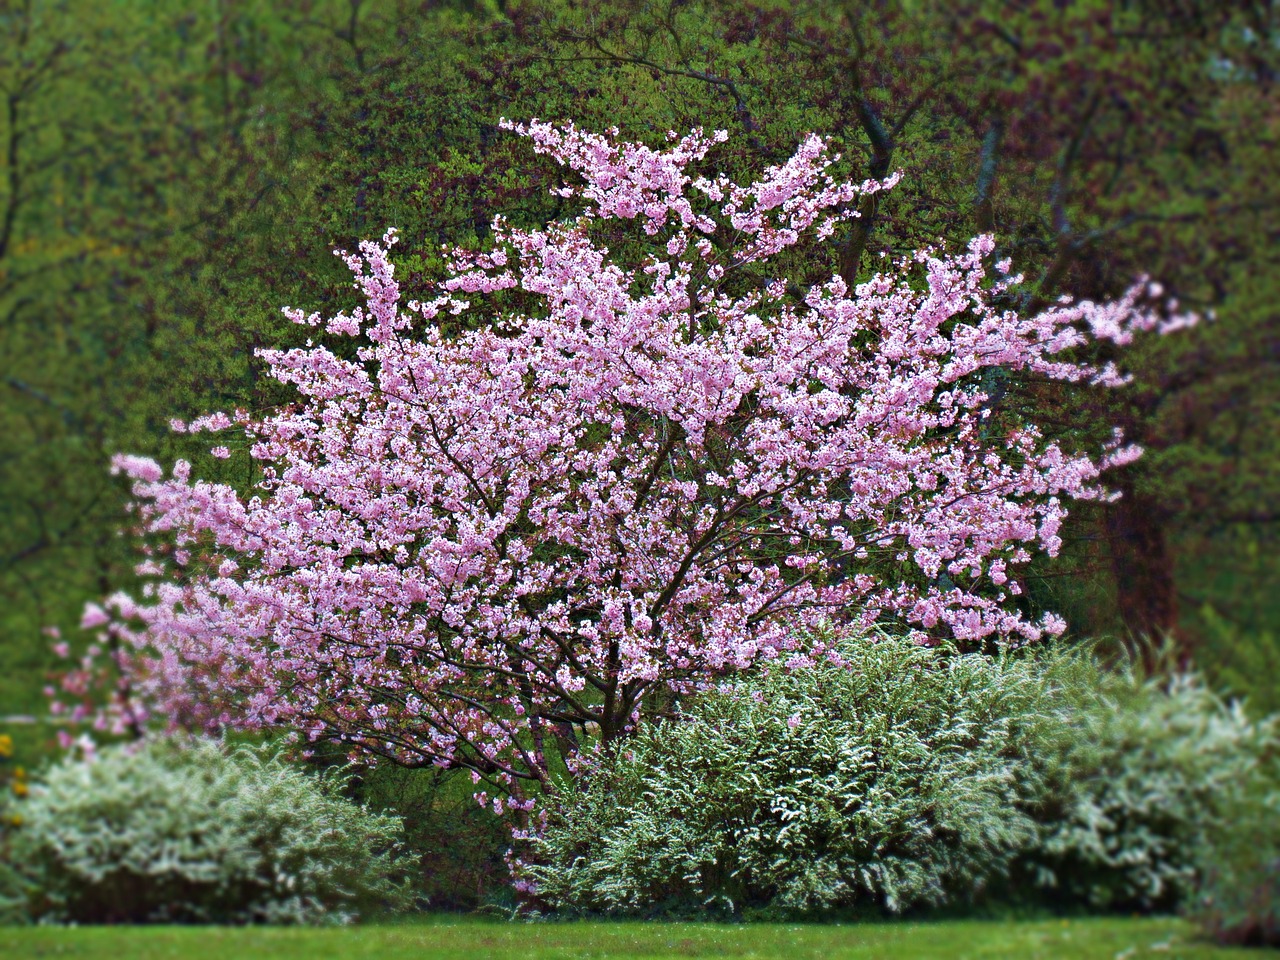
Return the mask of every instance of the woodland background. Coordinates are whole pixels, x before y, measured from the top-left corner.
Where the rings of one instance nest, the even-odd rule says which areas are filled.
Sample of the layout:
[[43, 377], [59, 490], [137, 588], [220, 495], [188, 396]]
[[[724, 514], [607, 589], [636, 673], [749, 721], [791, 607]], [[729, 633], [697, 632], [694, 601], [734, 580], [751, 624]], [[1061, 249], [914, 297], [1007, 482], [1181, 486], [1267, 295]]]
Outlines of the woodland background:
[[991, 384], [1005, 405], [1032, 405], [1039, 421], [1079, 439], [1119, 421], [1148, 454], [1112, 479], [1119, 501], [1075, 510], [1062, 556], [1034, 567], [1026, 602], [1062, 613], [1077, 638], [1107, 637], [1143, 652], [1155, 636], [1264, 711], [1277, 709], [1280, 513], [1280, 152], [1280, 14], [1269, 0], [918, 0], [835, 2], [288, 0], [0, 0], [0, 714], [42, 713], [44, 675], [56, 665], [42, 627], [73, 628], [85, 601], [130, 586], [132, 559], [124, 536], [126, 483], [106, 470], [112, 452], [190, 458], [208, 478], [249, 480], [247, 459], [215, 460], [167, 421], [240, 405], [259, 410], [284, 401], [252, 351], [306, 338], [278, 312], [283, 305], [333, 312], [356, 299], [335, 250], [399, 226], [406, 286], [435, 274], [441, 244], [479, 241], [498, 212], [521, 224], [543, 223], [568, 211], [548, 191], [558, 173], [498, 126], [499, 117], [569, 119], [588, 129], [617, 125], [625, 137], [660, 142], [668, 129], [727, 128], [733, 137], [719, 155], [732, 175], [785, 159], [808, 130], [832, 137], [856, 179], [904, 170], [903, 184], [867, 209], [815, 273], [869, 274], [881, 257], [990, 230], [1026, 280], [1013, 305], [1031, 311], [1057, 297], [1113, 298], [1146, 273], [1207, 318], [1195, 329], [1126, 351], [1131, 388], [1082, 398], [1026, 380]]

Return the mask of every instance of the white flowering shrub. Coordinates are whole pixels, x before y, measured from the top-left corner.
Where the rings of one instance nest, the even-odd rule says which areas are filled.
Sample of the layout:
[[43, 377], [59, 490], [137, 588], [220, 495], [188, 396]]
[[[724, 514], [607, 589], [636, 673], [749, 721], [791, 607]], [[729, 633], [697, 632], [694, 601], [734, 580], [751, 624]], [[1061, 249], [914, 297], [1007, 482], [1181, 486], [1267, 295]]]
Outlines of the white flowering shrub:
[[1039, 823], [1038, 841], [1023, 859], [1036, 885], [1051, 890], [1055, 899], [1114, 909], [1170, 908], [1184, 902], [1195, 889], [1205, 847], [1229, 822], [1233, 792], [1270, 778], [1265, 761], [1280, 745], [1275, 718], [1253, 722], [1239, 703], [1226, 703], [1207, 688], [1198, 675], [1181, 672], [1147, 679], [1123, 665], [1106, 670], [1086, 654], [1042, 656], [1031, 663], [1040, 688], [1026, 722], [1034, 728], [1022, 768], [1020, 806]]
[[336, 778], [318, 779], [288, 765], [273, 751], [243, 747], [230, 751], [214, 741], [199, 741], [186, 747], [157, 740], [137, 749], [107, 747], [91, 762], [69, 759], [53, 766], [31, 790], [20, 825], [8, 842], [10, 918], [18, 906], [31, 919], [88, 923], [146, 922], [291, 923], [346, 922], [372, 910], [405, 905], [409, 894], [397, 877], [396, 852], [402, 826], [397, 819], [360, 808], [338, 795]]
[[796, 671], [764, 670], [688, 702], [680, 718], [647, 726], [552, 806], [527, 873], [545, 906], [567, 912], [657, 914], [770, 912], [792, 914], [822, 909], [865, 906], [891, 911], [979, 899], [1134, 908], [1172, 905], [1189, 892], [1206, 836], [1227, 816], [1219, 801], [1227, 783], [1258, 775], [1260, 759], [1277, 744], [1274, 724], [1256, 723], [1212, 695], [1191, 676], [1157, 684], [1130, 671], [1105, 669], [1088, 651], [1047, 650], [1031, 655], [959, 656], [883, 637], [848, 640], [839, 649], [847, 663]]
[[841, 651], [850, 663], [796, 671], [768, 670], [693, 702], [681, 719], [644, 728], [555, 809], [536, 849], [542, 861], [527, 868], [541, 898], [551, 907], [586, 912], [729, 912], [764, 908], [792, 912], [860, 904], [896, 910], [978, 890], [1034, 839], [1035, 823], [1008, 802], [1016, 776], [1008, 745], [1015, 731], [1005, 664], [975, 657], [942, 658], [928, 649], [883, 636], [849, 642]]

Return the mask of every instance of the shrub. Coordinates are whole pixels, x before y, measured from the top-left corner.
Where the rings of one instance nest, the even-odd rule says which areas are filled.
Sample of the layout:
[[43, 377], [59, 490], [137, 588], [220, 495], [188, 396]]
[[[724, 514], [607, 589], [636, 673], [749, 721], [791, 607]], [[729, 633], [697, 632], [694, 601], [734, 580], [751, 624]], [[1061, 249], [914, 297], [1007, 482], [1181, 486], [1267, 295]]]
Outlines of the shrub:
[[0, 734], [0, 920], [20, 905], [21, 884], [19, 875], [8, 865], [6, 854], [11, 833], [23, 824], [23, 818], [18, 801], [25, 799], [29, 793], [29, 785], [25, 768], [12, 764], [15, 752], [12, 736], [8, 734]]
[[675, 720], [648, 725], [552, 806], [527, 874], [548, 907], [571, 912], [684, 913], [762, 909], [782, 913], [860, 905], [893, 911], [982, 898], [1108, 908], [1170, 906], [1188, 893], [1195, 879], [1197, 851], [1228, 814], [1220, 801], [1228, 785], [1258, 777], [1259, 759], [1277, 743], [1274, 724], [1255, 724], [1186, 675], [1162, 684], [1127, 669], [1108, 670], [1088, 650], [1049, 649], [1030, 655], [959, 656], [881, 636], [841, 642], [843, 665], [825, 664], [795, 672], [764, 670], [691, 700]]
[[12, 737], [8, 734], [0, 734], [0, 844], [4, 839], [6, 830], [21, 823], [21, 813], [16, 809], [17, 804], [12, 801], [24, 799], [29, 793], [28, 775], [25, 767], [13, 763], [15, 751]]
[[1280, 670], [1280, 635], [1273, 630], [1248, 630], [1205, 603], [1198, 612], [1203, 631], [1203, 660], [1216, 685], [1233, 695], [1244, 699], [1255, 717], [1280, 711], [1280, 688], [1274, 680]]
[[1201, 860], [1202, 884], [1189, 912], [1212, 937], [1222, 943], [1258, 946], [1280, 946], [1280, 826], [1280, 791], [1272, 783], [1269, 789], [1265, 787], [1235, 791], [1231, 797], [1223, 823], [1203, 847]]
[[13, 764], [14, 754], [14, 744], [11, 736], [7, 734], [0, 734], [0, 798], [0, 806], [12, 797], [21, 799], [26, 796], [29, 790], [26, 771], [23, 766]]
[[[430, 903], [434, 911], [469, 911], [511, 903], [510, 873], [505, 855], [512, 845], [511, 824], [495, 813], [491, 806], [480, 806], [475, 798], [476, 787], [465, 770], [446, 770], [434, 765], [423, 768], [408, 768], [386, 763], [359, 769], [347, 782], [346, 795], [374, 809], [392, 814], [403, 823], [403, 843], [417, 857], [411, 881], [416, 894]], [[318, 745], [312, 756], [313, 763], [347, 762], [340, 745]]]
[[212, 741], [198, 741], [186, 747], [155, 740], [135, 749], [108, 747], [92, 762], [67, 759], [52, 767], [25, 804], [22, 826], [9, 838], [8, 863], [25, 891], [23, 909], [32, 919], [79, 922], [147, 922], [292, 923], [345, 922], [379, 907], [403, 905], [406, 897], [393, 860], [401, 828], [397, 820], [350, 804], [335, 793], [336, 778], [317, 779], [289, 766], [273, 751], [243, 747], [231, 751]]
[[1007, 756], [1013, 710], [1006, 701], [1017, 685], [1002, 679], [1010, 665], [975, 657], [941, 658], [932, 650], [888, 638], [854, 640], [841, 649], [849, 665], [824, 664], [797, 673], [775, 668], [694, 701], [678, 721], [647, 726], [556, 807], [536, 848], [543, 861], [528, 870], [547, 904], [572, 910], [633, 912], [723, 910], [766, 907], [787, 912], [869, 903], [894, 910], [978, 889], [1034, 838], [1032, 818], [1009, 805], [1015, 771]]
[[1239, 786], [1263, 776], [1260, 762], [1277, 745], [1276, 721], [1252, 722], [1239, 704], [1227, 704], [1206, 687], [1198, 675], [1186, 673], [1146, 677], [1124, 663], [1107, 669], [1086, 653], [1058, 653], [1040, 657], [1029, 664], [1041, 687], [1026, 721], [1029, 725], [1028, 749], [1021, 761], [1020, 807], [1039, 823], [1038, 838], [1021, 862], [1037, 886], [1051, 889], [1056, 899], [1100, 908], [1149, 909], [1175, 907], [1195, 889], [1198, 857], [1207, 839], [1227, 818], [1225, 799]]

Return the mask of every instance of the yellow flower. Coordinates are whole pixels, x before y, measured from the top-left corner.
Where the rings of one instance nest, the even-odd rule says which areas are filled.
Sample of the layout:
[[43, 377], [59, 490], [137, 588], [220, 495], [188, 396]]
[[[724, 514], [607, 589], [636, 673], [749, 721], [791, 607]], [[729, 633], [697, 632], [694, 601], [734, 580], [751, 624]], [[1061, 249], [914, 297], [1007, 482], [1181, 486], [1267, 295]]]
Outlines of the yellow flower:
[[23, 824], [23, 820], [22, 816], [18, 814], [14, 814], [8, 819], [12, 827], [19, 827]]
[[14, 768], [13, 774], [14, 778], [20, 780], [26, 779], [26, 772], [24, 767], [19, 766]]
[[0, 758], [10, 758], [13, 754], [13, 742], [11, 736], [7, 734], [0, 734]]
[[28, 785], [24, 782], [20, 781], [15, 781], [12, 785], [12, 790], [15, 795], [19, 797], [24, 797], [28, 795], [29, 789]]

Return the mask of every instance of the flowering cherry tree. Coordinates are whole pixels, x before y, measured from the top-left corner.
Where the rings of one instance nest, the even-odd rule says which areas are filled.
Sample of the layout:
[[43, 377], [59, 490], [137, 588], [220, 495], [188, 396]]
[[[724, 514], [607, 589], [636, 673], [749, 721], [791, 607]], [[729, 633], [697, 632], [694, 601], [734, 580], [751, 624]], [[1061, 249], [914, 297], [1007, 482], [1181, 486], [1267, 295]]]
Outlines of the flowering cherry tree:
[[[788, 247], [832, 234], [865, 195], [893, 184], [838, 182], [826, 144], [815, 136], [749, 186], [693, 173], [725, 134], [693, 132], [658, 149], [535, 121], [510, 128], [583, 180], [561, 192], [582, 202], [578, 218], [527, 231], [498, 220], [486, 250], [449, 250], [447, 276], [421, 299], [404, 302], [389, 255], [394, 233], [345, 257], [366, 305], [329, 319], [288, 310], [294, 320], [356, 343], [265, 352], [275, 377], [297, 389], [297, 404], [265, 418], [217, 414], [175, 429], [240, 431], [262, 473], [250, 495], [194, 478], [183, 461], [166, 477], [155, 462], [122, 455], [115, 465], [133, 479], [140, 525], [152, 546], [141, 571], [153, 578], [139, 599], [119, 594], [87, 610], [85, 626], [104, 628], [123, 649], [134, 694], [177, 724], [281, 724], [403, 763], [466, 767], [498, 788], [497, 806], [527, 807], [528, 781], [546, 781], [550, 756], [572, 757], [583, 732], [607, 743], [626, 733], [647, 701], [777, 657], [797, 668], [827, 655], [823, 630], [892, 621], [921, 640], [1027, 642], [1065, 627], [1055, 616], [1033, 621], [1018, 610], [1015, 570], [1035, 550], [1056, 552], [1067, 498], [1100, 497], [1099, 471], [1138, 455], [1120, 442], [1087, 456], [1047, 443], [1032, 424], [996, 426], [983, 374], [996, 368], [1061, 380], [1121, 383], [1117, 370], [1065, 359], [1065, 352], [1098, 338], [1124, 344], [1136, 330], [1170, 324], [1138, 306], [1141, 290], [1114, 304], [1062, 304], [1031, 318], [992, 305], [1016, 278], [990, 262], [993, 240], [979, 236], [956, 258], [925, 251], [851, 289], [838, 277], [800, 292], [768, 269]], [[631, 230], [647, 253], [624, 264], [599, 242], [605, 230]], [[460, 334], [442, 332], [449, 314], [473, 318]]]

